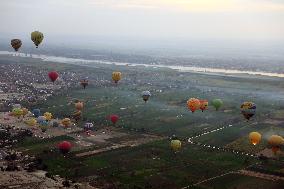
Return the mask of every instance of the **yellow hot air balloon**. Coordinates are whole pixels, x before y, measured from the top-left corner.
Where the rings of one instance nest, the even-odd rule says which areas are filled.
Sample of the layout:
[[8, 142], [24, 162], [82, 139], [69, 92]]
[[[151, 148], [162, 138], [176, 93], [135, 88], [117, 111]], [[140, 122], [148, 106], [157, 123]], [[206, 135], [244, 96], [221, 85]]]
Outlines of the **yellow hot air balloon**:
[[34, 43], [36, 46], [37, 49], [38, 47], [38, 45], [43, 41], [44, 37], [43, 33], [42, 33], [38, 31], [35, 31], [31, 33], [31, 39]]
[[50, 121], [52, 118], [52, 114], [50, 112], [46, 112], [45, 111], [44, 116], [47, 121]]
[[121, 80], [121, 74], [122, 76], [121, 72], [113, 72], [112, 74], [112, 78], [116, 84], [117, 83], [118, 83], [119, 80]]
[[280, 146], [284, 144], [284, 140], [281, 136], [275, 135], [273, 135], [269, 138], [268, 143], [272, 146], [272, 150], [275, 155], [280, 149]]
[[170, 146], [173, 151], [176, 152], [180, 150], [181, 146], [181, 141], [176, 139], [175, 140], [171, 140]]
[[260, 141], [261, 139], [261, 134], [257, 132], [251, 132], [249, 135], [249, 139], [250, 141], [253, 145], [257, 145]]
[[70, 119], [68, 118], [64, 118], [61, 122], [61, 124], [65, 127], [69, 127], [72, 123]]
[[193, 114], [196, 110], [200, 109], [200, 103], [199, 99], [195, 98], [190, 98], [187, 102], [187, 104], [188, 110], [189, 108], [192, 112]]
[[26, 124], [33, 127], [34, 126], [38, 123], [37, 122], [35, 118], [32, 118], [28, 120], [25, 122]]
[[75, 103], [75, 108], [79, 111], [81, 111], [82, 110], [84, 106], [83, 102], [79, 102]]

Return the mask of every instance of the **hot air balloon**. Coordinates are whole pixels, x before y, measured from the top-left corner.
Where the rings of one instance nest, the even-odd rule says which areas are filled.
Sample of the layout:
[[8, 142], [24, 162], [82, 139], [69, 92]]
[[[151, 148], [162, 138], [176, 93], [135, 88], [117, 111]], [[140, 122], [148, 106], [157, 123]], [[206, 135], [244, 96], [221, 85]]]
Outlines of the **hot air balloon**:
[[28, 120], [27, 119], [26, 124], [32, 127], [36, 125], [37, 123], [36, 119], [34, 118], [32, 118]]
[[22, 43], [20, 39], [12, 39], [11, 42], [11, 46], [15, 49], [13, 50], [18, 51], [19, 49], [22, 45]]
[[48, 122], [49, 121], [52, 119], [52, 114], [49, 112], [45, 112], [44, 115], [44, 116]]
[[12, 111], [13, 116], [18, 117], [16, 118], [20, 118], [23, 114], [23, 110], [20, 108], [14, 108]]
[[87, 122], [86, 124], [85, 122], [84, 129], [86, 130], [90, 130], [94, 127], [93, 123]]
[[222, 105], [223, 105], [223, 101], [220, 99], [215, 99], [212, 101], [212, 104], [215, 108], [217, 112]]
[[142, 93], [142, 97], [145, 102], [146, 103], [149, 99], [151, 95], [150, 91], [143, 91]]
[[76, 103], [75, 104], [75, 108], [78, 110], [82, 110], [84, 106], [83, 102], [78, 102]]
[[244, 102], [241, 106], [241, 112], [246, 119], [248, 120], [255, 115], [256, 109], [256, 105], [252, 102]]
[[32, 113], [34, 114], [35, 118], [38, 118], [40, 115], [40, 109], [33, 109]]
[[77, 112], [76, 110], [76, 112], [72, 114], [72, 116], [75, 120], [77, 122], [81, 119], [82, 115], [81, 117], [82, 113], [79, 109]]
[[116, 84], [117, 83], [118, 83], [119, 80], [121, 80], [121, 72], [113, 72], [112, 74], [112, 78]]
[[272, 150], [275, 155], [280, 149], [280, 146], [284, 144], [284, 140], [281, 136], [275, 135], [273, 135], [269, 138], [268, 143], [272, 146]]
[[42, 33], [38, 31], [35, 31], [31, 33], [31, 39], [34, 43], [36, 46], [37, 49], [39, 45], [42, 41], [43, 41], [44, 37]]
[[208, 108], [208, 101], [206, 100], [199, 100], [200, 104], [200, 108], [202, 111], [202, 112]]
[[110, 119], [113, 124], [115, 125], [118, 120], [119, 120], [119, 116], [114, 114], [112, 115], [110, 115]]
[[22, 108], [23, 113], [23, 117], [25, 117], [29, 112], [27, 108]]
[[189, 108], [192, 112], [193, 114], [196, 110], [200, 109], [200, 101], [196, 98], [190, 98], [187, 102], [187, 104], [188, 110]]
[[59, 143], [58, 146], [59, 151], [63, 154], [68, 154], [66, 153], [70, 152], [71, 148], [72, 148], [72, 144], [70, 142], [66, 141], [63, 141]]
[[48, 75], [51, 81], [54, 83], [57, 79], [59, 75], [56, 71], [52, 71], [48, 73]]
[[84, 79], [80, 81], [80, 83], [83, 87], [85, 90], [86, 87], [86, 85], [87, 87], [89, 83], [87, 79]]
[[261, 134], [257, 132], [251, 132], [249, 135], [249, 139], [250, 141], [253, 145], [257, 145], [260, 141], [261, 139]]
[[175, 140], [171, 140], [170, 146], [173, 151], [176, 152], [180, 150], [181, 146], [181, 141], [176, 139]]
[[37, 118], [37, 122], [40, 124], [42, 124], [42, 122], [46, 121], [46, 117], [44, 116], [40, 116]]
[[70, 119], [68, 118], [64, 118], [61, 122], [61, 124], [65, 127], [69, 127], [72, 123]]

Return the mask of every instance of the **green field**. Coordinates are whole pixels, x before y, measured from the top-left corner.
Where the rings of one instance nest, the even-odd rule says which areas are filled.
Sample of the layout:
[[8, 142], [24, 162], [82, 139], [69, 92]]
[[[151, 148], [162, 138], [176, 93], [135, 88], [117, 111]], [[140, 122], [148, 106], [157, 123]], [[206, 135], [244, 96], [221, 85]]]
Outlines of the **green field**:
[[[283, 115], [284, 99], [284, 84], [283, 79], [254, 76], [235, 76], [213, 75], [198, 73], [187, 73], [179, 72], [168, 69], [118, 66], [98, 64], [88, 67], [63, 64], [55, 65], [60, 72], [70, 70], [89, 77], [90, 84], [85, 91], [78, 85], [74, 89], [31, 108], [37, 107], [41, 108], [42, 112], [47, 111], [51, 112], [57, 117], [61, 118], [70, 116], [75, 109], [72, 103], [76, 99], [84, 101], [83, 119], [79, 122], [79, 126], [83, 125], [85, 121], [94, 121], [96, 129], [103, 128], [111, 124], [106, 118], [110, 114], [117, 114], [121, 117], [117, 125], [125, 132], [144, 132], [168, 137], [174, 135], [178, 136], [183, 142], [182, 150], [175, 155], [169, 148], [169, 140], [163, 140], [131, 148], [126, 148], [85, 158], [75, 158], [74, 152], [64, 158], [57, 152], [51, 152], [40, 155], [43, 159], [50, 173], [65, 176], [77, 180], [88, 180], [95, 185], [102, 186], [111, 183], [119, 188], [172, 188], [180, 188], [220, 174], [244, 168], [260, 161], [256, 159], [228, 152], [209, 149], [198, 146], [187, 144], [186, 139], [195, 135], [231, 124], [234, 126], [221, 131], [199, 137], [196, 141], [207, 144], [231, 148], [252, 153], [258, 152], [267, 146], [266, 137], [257, 149], [252, 148], [246, 139], [250, 131], [260, 131], [265, 137], [267, 133], [284, 134], [283, 124], [276, 125], [266, 121], [271, 120], [284, 121]], [[201, 186], [207, 188], [240, 188], [258, 181], [254, 178], [236, 175], [231, 175]], [[191, 113], [186, 106], [186, 101], [192, 97], [209, 100], [209, 106], [208, 111]], [[40, 154], [44, 148], [53, 148], [56, 141], [48, 139], [42, 143], [25, 141], [19, 148], [30, 149], [31, 153]], [[254, 101], [257, 106], [257, 113], [248, 123], [240, 113], [240, 104], [245, 101]], [[110, 82], [111, 74], [115, 70], [120, 70], [123, 74], [123, 78], [117, 86]], [[210, 102], [215, 98], [221, 98], [224, 102], [224, 106], [219, 111], [215, 111]], [[140, 95], [143, 90], [150, 90], [152, 95], [149, 101], [145, 104]], [[272, 187], [281, 186], [282, 183], [269, 183], [265, 182], [263, 186]], [[27, 59], [26, 64], [34, 66], [42, 65], [42, 61], [29, 63]], [[56, 64], [45, 62], [44, 66], [49, 69]], [[224, 183], [223, 187], [219, 186]]]

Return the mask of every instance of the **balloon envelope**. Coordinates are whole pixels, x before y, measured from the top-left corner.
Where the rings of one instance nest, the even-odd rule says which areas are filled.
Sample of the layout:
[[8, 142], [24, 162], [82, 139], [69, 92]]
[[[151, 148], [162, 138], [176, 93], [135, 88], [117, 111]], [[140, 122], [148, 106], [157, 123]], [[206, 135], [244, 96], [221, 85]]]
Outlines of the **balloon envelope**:
[[31, 39], [34, 43], [36, 46], [37, 49], [39, 45], [42, 41], [43, 41], [44, 37], [42, 33], [38, 31], [35, 31], [31, 33]]
[[38, 109], [34, 109], [32, 112], [36, 118], [40, 116], [40, 110]]
[[220, 99], [215, 99], [212, 101], [212, 104], [215, 108], [217, 112], [222, 105], [223, 105], [223, 101]]
[[273, 146], [272, 147], [272, 151], [276, 154], [280, 149], [280, 146], [284, 144], [284, 139], [280, 136], [276, 135], [272, 135], [269, 139], [268, 141], [269, 145]]
[[195, 98], [191, 98], [187, 101], [187, 105], [188, 109], [192, 111], [192, 113], [199, 109], [200, 109], [200, 103], [199, 99]]
[[180, 150], [181, 146], [181, 141], [179, 140], [171, 140], [170, 146], [172, 150], [176, 152]]
[[142, 93], [142, 97], [145, 102], [147, 102], [149, 99], [151, 95], [150, 91], [143, 91]]
[[251, 132], [249, 135], [249, 139], [250, 141], [253, 145], [257, 145], [260, 141], [261, 139], [261, 134], [257, 132]]
[[15, 49], [13, 50], [18, 51], [19, 49], [22, 45], [22, 41], [19, 39], [12, 39], [11, 42], [11, 46]]
[[48, 75], [51, 81], [54, 82], [56, 81], [59, 75], [56, 71], [52, 71], [48, 73]]
[[112, 115], [110, 115], [110, 119], [113, 124], [117, 124], [115, 123], [119, 120], [119, 116], [114, 114]]
[[75, 104], [75, 108], [78, 110], [82, 110], [84, 106], [83, 102], [78, 102], [76, 103]]
[[122, 76], [121, 72], [113, 72], [112, 74], [112, 78], [115, 83], [118, 83], [119, 80], [121, 80], [121, 74]]
[[200, 104], [200, 108], [202, 111], [202, 112], [208, 108], [208, 101], [206, 100], [199, 100]]
[[60, 152], [64, 154], [68, 153], [71, 149], [72, 147], [71, 143], [67, 141], [62, 141], [64, 142], [61, 142], [58, 144], [58, 148]]
[[241, 106], [241, 112], [246, 119], [248, 120], [255, 115], [256, 109], [256, 105], [252, 102], [244, 102]]

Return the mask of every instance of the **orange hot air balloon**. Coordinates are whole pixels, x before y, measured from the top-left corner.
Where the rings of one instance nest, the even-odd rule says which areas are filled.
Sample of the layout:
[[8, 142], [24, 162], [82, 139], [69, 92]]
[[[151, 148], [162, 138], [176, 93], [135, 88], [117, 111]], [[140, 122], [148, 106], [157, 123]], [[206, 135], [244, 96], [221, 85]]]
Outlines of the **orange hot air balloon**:
[[257, 132], [251, 132], [249, 135], [249, 139], [250, 141], [253, 145], [257, 145], [260, 141], [261, 139], [261, 134]]
[[75, 108], [79, 111], [81, 111], [82, 110], [84, 106], [83, 102], [79, 102], [75, 103]]
[[188, 109], [192, 111], [193, 114], [196, 110], [200, 109], [200, 103], [199, 99], [195, 98], [191, 98], [187, 101], [187, 105]]
[[206, 100], [199, 100], [200, 104], [200, 108], [202, 111], [202, 112], [208, 108], [208, 101]]
[[275, 135], [273, 135], [269, 138], [268, 143], [272, 146], [272, 150], [275, 155], [280, 149], [280, 146], [284, 144], [284, 140], [281, 136]]

